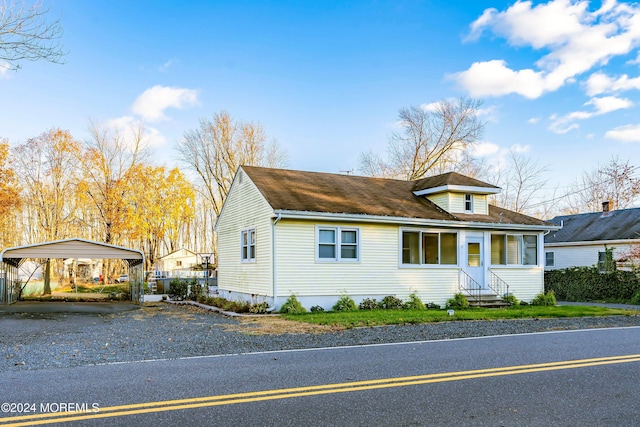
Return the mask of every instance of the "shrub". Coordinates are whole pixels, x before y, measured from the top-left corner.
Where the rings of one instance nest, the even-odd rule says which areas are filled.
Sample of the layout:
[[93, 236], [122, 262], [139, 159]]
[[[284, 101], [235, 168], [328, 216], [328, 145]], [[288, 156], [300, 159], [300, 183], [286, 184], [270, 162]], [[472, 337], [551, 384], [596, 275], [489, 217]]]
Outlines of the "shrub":
[[512, 294], [508, 294], [502, 297], [503, 301], [511, 305], [512, 306], [518, 306], [521, 304], [520, 303], [516, 297]]
[[260, 302], [262, 303], [258, 303], [252, 304], [249, 308], [249, 312], [252, 313], [259, 314], [263, 314], [267, 313], [268, 306], [267, 302]]
[[453, 297], [447, 300], [445, 308], [450, 309], [466, 309], [470, 307], [469, 303], [467, 299], [464, 295], [460, 293], [456, 293]]
[[342, 295], [334, 305], [333, 308], [334, 311], [357, 311], [358, 307], [355, 302], [351, 297], [347, 295]]
[[379, 303], [379, 307], [383, 309], [400, 309], [404, 307], [404, 304], [402, 300], [394, 296], [390, 295], [389, 296], [385, 296]]
[[426, 304], [426, 308], [429, 309], [440, 310], [441, 308], [441, 306], [432, 302], [430, 302]]
[[362, 300], [358, 306], [359, 309], [364, 310], [373, 310], [378, 308], [378, 302], [374, 299], [366, 298]]
[[177, 278], [175, 278], [170, 281], [170, 284], [168, 293], [169, 297], [173, 300], [186, 300], [188, 292], [188, 287], [187, 283]]
[[532, 301], [531, 305], [536, 306], [556, 306], [556, 300], [555, 295], [553, 290], [551, 290], [546, 293], [541, 293], [536, 296]]
[[187, 284], [189, 290], [189, 294], [188, 296], [190, 300], [198, 301], [201, 296], [204, 296], [204, 293], [203, 286], [199, 284], [198, 283], [196, 279], [191, 279]]
[[630, 301], [631, 304], [636, 305], [640, 305], [640, 291], [638, 291], [632, 298]]
[[314, 306], [313, 305], [310, 309], [311, 312], [316, 313], [323, 312], [325, 311], [324, 308], [318, 305]]
[[418, 310], [422, 310], [426, 309], [425, 305], [417, 295], [415, 292], [414, 292], [409, 295], [409, 299], [405, 304], [405, 308], [408, 309]]
[[281, 313], [298, 314], [305, 313], [306, 310], [299, 301], [295, 295], [291, 295], [282, 306], [280, 310]]
[[631, 300], [637, 292], [640, 292], [640, 277], [633, 272], [616, 270], [606, 274], [602, 274], [597, 267], [577, 267], [565, 269], [546, 271], [544, 275], [545, 291], [553, 290], [558, 300], [567, 301], [608, 301], [627, 302]]

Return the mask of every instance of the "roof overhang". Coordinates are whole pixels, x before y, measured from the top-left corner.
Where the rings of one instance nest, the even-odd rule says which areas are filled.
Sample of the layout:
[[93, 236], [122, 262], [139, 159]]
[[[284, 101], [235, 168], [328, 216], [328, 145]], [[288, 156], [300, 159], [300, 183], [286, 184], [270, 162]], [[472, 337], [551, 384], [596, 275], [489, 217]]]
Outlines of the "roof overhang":
[[435, 220], [429, 219], [398, 217], [378, 216], [355, 214], [331, 213], [308, 212], [304, 211], [274, 210], [277, 219], [298, 219], [322, 221], [332, 221], [355, 222], [385, 224], [422, 226], [435, 227], [485, 229], [506, 230], [535, 231], [542, 231], [559, 230], [561, 226], [541, 225], [534, 225], [503, 223], [496, 223], [461, 221]]
[[586, 241], [564, 242], [557, 242], [549, 243], [545, 242], [544, 246], [549, 248], [556, 247], [563, 247], [586, 246], [591, 246], [614, 245], [622, 245], [620, 244], [629, 245], [640, 244], [640, 239], [619, 239], [617, 240], [606, 240]]
[[10, 248], [4, 249], [0, 254], [0, 262], [4, 262], [17, 267], [21, 264], [24, 259], [31, 258], [42, 258], [65, 259], [69, 258], [112, 259], [121, 259], [126, 261], [131, 266], [133, 266], [144, 263], [144, 254], [138, 250], [97, 242], [77, 238], [42, 243]]
[[445, 192], [470, 193], [477, 194], [497, 194], [501, 192], [501, 188], [495, 188], [472, 186], [450, 185], [447, 184], [442, 186], [434, 187], [416, 191], [413, 192], [414, 195], [419, 196], [434, 194]]

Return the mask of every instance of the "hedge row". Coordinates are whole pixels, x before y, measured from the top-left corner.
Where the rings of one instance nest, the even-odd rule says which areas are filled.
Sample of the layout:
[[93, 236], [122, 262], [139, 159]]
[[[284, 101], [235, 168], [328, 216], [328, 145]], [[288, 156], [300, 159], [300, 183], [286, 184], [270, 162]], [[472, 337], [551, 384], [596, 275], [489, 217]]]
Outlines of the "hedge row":
[[640, 280], [635, 272], [625, 271], [615, 271], [608, 273], [601, 273], [597, 267], [577, 267], [559, 270], [546, 271], [544, 276], [545, 292], [553, 290], [557, 299], [563, 301], [630, 301], [640, 290]]

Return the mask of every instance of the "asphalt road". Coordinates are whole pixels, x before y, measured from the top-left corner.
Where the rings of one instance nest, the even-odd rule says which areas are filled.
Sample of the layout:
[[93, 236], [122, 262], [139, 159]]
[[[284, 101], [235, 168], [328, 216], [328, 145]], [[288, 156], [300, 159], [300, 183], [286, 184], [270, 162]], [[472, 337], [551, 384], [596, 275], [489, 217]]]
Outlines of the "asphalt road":
[[[14, 403], [13, 408], [2, 405], [0, 425], [36, 425], [58, 419], [60, 425], [137, 426], [170, 426], [181, 425], [242, 426], [297, 425], [356, 426], [466, 425], [481, 426], [640, 426], [640, 327], [632, 327], [408, 343], [217, 356], [0, 373], [1, 402]], [[80, 409], [82, 413], [68, 413], [69, 408]]]

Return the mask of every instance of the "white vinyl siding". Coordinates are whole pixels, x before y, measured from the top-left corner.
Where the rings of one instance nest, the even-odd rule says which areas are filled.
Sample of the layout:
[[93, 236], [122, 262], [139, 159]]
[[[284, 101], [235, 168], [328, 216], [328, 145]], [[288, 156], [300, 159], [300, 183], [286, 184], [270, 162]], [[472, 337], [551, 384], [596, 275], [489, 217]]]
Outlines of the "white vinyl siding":
[[319, 224], [309, 221], [283, 219], [277, 226], [277, 271], [279, 299], [284, 299], [292, 294], [301, 297], [310, 296], [331, 296], [337, 298], [342, 294], [348, 294], [358, 301], [358, 296], [370, 296], [381, 298], [387, 295], [394, 295], [405, 300], [413, 292], [417, 292], [424, 302], [434, 302], [442, 305], [458, 290], [459, 270], [456, 266], [439, 266], [435, 268], [399, 268], [401, 234], [398, 226], [388, 225], [358, 224], [360, 243], [360, 262], [316, 262], [316, 229], [342, 227], [349, 230], [355, 227], [351, 224]]
[[502, 280], [509, 284], [509, 292], [521, 301], [531, 302], [535, 296], [544, 291], [544, 269], [540, 267], [527, 266], [515, 268], [508, 267], [492, 268], [490, 269]]
[[[271, 228], [273, 211], [248, 176], [244, 174], [241, 184], [237, 178], [228, 195], [217, 227], [218, 253], [218, 278], [219, 290], [269, 296], [273, 295], [271, 254], [272, 248], [272, 235]], [[255, 262], [242, 262], [242, 230], [255, 230]]]
[[446, 211], [451, 211], [450, 208], [450, 193], [440, 193], [436, 194], [430, 195], [427, 198], [438, 206]]
[[[453, 213], [471, 213], [481, 215], [488, 215], [488, 202], [487, 195], [481, 194], [459, 193], [454, 193], [447, 192], [430, 195], [427, 198], [446, 211]], [[472, 212], [467, 212], [465, 208], [465, 194], [470, 194], [472, 197]]]
[[[560, 246], [545, 246], [545, 251], [554, 251], [554, 260], [555, 262], [553, 266], [547, 266], [547, 269], [561, 269], [575, 267], [589, 267], [598, 265], [598, 253], [605, 251], [605, 244], [594, 244], [592, 245]], [[614, 249], [614, 260], [620, 257], [633, 246], [632, 244], [618, 243], [613, 244], [608, 244], [607, 247]]]

